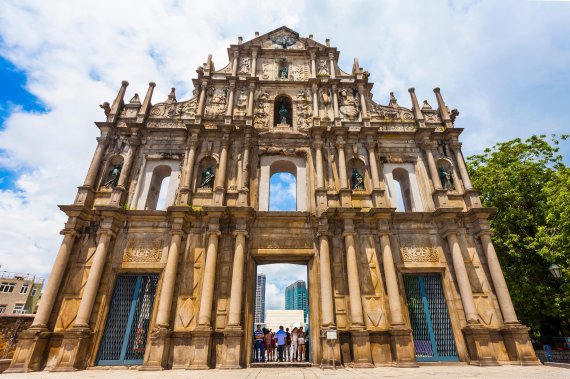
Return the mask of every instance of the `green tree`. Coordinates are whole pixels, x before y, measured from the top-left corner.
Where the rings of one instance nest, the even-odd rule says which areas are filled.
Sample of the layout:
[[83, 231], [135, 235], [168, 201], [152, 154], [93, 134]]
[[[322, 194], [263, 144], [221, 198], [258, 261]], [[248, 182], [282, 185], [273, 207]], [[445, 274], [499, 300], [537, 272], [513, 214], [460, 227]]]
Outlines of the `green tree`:
[[[558, 154], [559, 140], [555, 135], [549, 141], [545, 135], [535, 136], [523, 141], [519, 138], [498, 144], [482, 153], [468, 158], [468, 168], [475, 188], [480, 191], [483, 205], [497, 209], [491, 220], [493, 239], [518, 316], [521, 322], [529, 326], [533, 335], [555, 335], [569, 332], [570, 300], [570, 286], [554, 278], [548, 270], [552, 263], [556, 263], [563, 268], [564, 274], [568, 279], [570, 257], [569, 241], [570, 237], [570, 187], [568, 169], [562, 162], [562, 156]], [[569, 137], [564, 135], [559, 138], [565, 140]]]

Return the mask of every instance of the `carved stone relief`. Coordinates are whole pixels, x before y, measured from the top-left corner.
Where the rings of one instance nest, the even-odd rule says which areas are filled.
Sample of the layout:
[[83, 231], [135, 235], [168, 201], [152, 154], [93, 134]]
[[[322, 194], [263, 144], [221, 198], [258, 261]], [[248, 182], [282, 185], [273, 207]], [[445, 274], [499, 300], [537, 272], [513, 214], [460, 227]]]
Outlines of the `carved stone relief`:
[[290, 70], [289, 79], [295, 81], [304, 81], [309, 79], [310, 73], [309, 65], [307, 63], [303, 62], [304, 63], [293, 63], [290, 68]]
[[247, 88], [242, 88], [239, 92], [237, 96], [236, 103], [234, 109], [234, 117], [243, 117], [247, 114], [248, 93], [246, 89]]
[[310, 96], [305, 90], [301, 90], [296, 97], [296, 103], [297, 125], [297, 129], [305, 129], [310, 127], [310, 119], [312, 115], [312, 110]]
[[317, 62], [317, 71], [316, 75], [319, 77], [325, 77], [330, 75], [328, 61], [325, 59], [319, 59]]
[[243, 57], [245, 58], [240, 58], [240, 60], [238, 68], [238, 74], [245, 75], [249, 75], [251, 72], [251, 58], [247, 57]]
[[132, 239], [128, 241], [123, 257], [123, 262], [146, 263], [160, 262], [162, 256], [163, 242], [163, 238], [155, 238], [153, 235], [139, 239]]
[[261, 92], [257, 97], [255, 110], [254, 111], [254, 126], [260, 128], [265, 128], [269, 127], [270, 117], [270, 100], [268, 92]]
[[275, 62], [272, 60], [263, 60], [261, 64], [262, 70], [261, 75], [261, 79], [266, 80], [274, 80], [275, 78]]
[[418, 246], [408, 247], [402, 246], [400, 249], [401, 254], [404, 262], [439, 262], [439, 258], [438, 249], [432, 246]]
[[214, 118], [223, 115], [227, 108], [227, 102], [228, 88], [209, 88], [207, 95], [207, 104], [205, 110], [205, 117], [210, 118]]
[[344, 120], [354, 121], [358, 120], [360, 112], [360, 104], [357, 95], [356, 97], [353, 90], [347, 89], [342, 89], [339, 93], [339, 101], [340, 105], [339, 110]]

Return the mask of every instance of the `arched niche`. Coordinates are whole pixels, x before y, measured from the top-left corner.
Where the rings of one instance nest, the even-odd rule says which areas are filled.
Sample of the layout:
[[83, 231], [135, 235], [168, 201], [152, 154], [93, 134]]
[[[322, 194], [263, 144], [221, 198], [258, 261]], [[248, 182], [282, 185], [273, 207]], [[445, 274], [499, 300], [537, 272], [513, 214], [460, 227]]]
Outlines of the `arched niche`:
[[[215, 177], [217, 174], [217, 161], [211, 156], [206, 156], [199, 161], [198, 164], [195, 179], [195, 184], [194, 186], [195, 190], [201, 189], [202, 190], [206, 190], [208, 189], [213, 190], [215, 183]], [[203, 177], [204, 179], [207, 175], [204, 174], [209, 170], [209, 174], [213, 173], [214, 177], [209, 183], [204, 186], [202, 186]]]
[[459, 183], [457, 174], [455, 168], [450, 160], [446, 158], [441, 158], [436, 161], [436, 165], [439, 178], [443, 188], [452, 191], [456, 191], [459, 187]]
[[299, 157], [269, 156], [261, 156], [260, 161], [259, 202], [259, 211], [269, 211], [270, 179], [273, 174], [281, 172], [285, 172], [293, 174], [296, 179], [296, 211], [307, 211], [308, 203], [308, 196], [306, 172], [306, 159]]
[[[347, 171], [348, 169], [347, 176], [348, 180], [349, 188], [353, 190], [361, 191], [369, 189], [371, 187], [370, 183], [370, 179], [368, 174], [368, 170], [366, 169], [366, 165], [361, 159], [357, 158], [351, 158], [347, 163]], [[355, 169], [362, 178], [362, 185], [359, 189], [354, 182], [353, 177], [353, 173]]]
[[114, 155], [107, 160], [103, 173], [101, 180], [100, 186], [100, 190], [111, 189], [117, 185], [122, 168], [124, 163], [124, 159], [122, 155], [118, 154]]
[[[392, 207], [397, 208], [397, 211], [415, 212], [419, 212], [423, 211], [423, 206], [420, 195], [414, 165], [410, 163], [400, 163], [396, 164], [390, 163], [386, 163], [384, 166], [384, 174]], [[398, 203], [402, 204], [404, 209], [398, 206]]]
[[[290, 96], [284, 94], [276, 96], [274, 103], [274, 116], [273, 121], [274, 119], [273, 126], [292, 126], [292, 100]], [[282, 119], [283, 118], [280, 114], [280, 111], [284, 108], [287, 112], [285, 124]]]
[[[165, 209], [174, 203], [180, 179], [180, 161], [176, 160], [147, 160], [144, 165], [139, 182], [137, 191], [135, 196], [136, 202], [136, 209], [143, 210], [156, 210], [159, 202], [159, 198], [164, 197], [163, 206], [162, 208]], [[165, 189], [162, 185], [166, 178], [169, 178], [168, 185]]]

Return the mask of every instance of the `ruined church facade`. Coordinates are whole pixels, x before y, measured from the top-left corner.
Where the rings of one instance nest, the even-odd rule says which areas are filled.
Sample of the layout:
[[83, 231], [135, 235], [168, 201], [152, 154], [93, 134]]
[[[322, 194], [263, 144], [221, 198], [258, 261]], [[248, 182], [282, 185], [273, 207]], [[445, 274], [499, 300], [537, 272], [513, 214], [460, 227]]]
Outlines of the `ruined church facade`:
[[[488, 219], [492, 211], [483, 207], [469, 178], [458, 137], [463, 130], [454, 125], [458, 111], [448, 109], [438, 88], [434, 89], [435, 101], [420, 103], [410, 87], [411, 109], [400, 106], [392, 93], [388, 105], [377, 104], [372, 97], [369, 75], [356, 60], [349, 73], [338, 66], [339, 50], [284, 27], [228, 47], [229, 64], [217, 70], [210, 56], [197, 70], [192, 99], [179, 101], [173, 88], [166, 100], [152, 101], [155, 84], [151, 82], [145, 96], [124, 99], [128, 84], [125, 80], [112, 104], [104, 103], [105, 121], [95, 122], [101, 132], [84, 184], [80, 186], [73, 204], [59, 206], [69, 218], [61, 232], [64, 237], [32, 327], [22, 333], [9, 372], [42, 370], [67, 371], [96, 366], [138, 366], [139, 370], [237, 368], [250, 366], [252, 358], [256, 265], [280, 262], [307, 264], [309, 277], [310, 359], [315, 366], [335, 361], [353, 367], [391, 366], [412, 368], [422, 362], [458, 361], [481, 365], [538, 364], [525, 326], [519, 323], [491, 240]], [[295, 176], [296, 211], [282, 212], [269, 209], [270, 177], [285, 172]], [[336, 335], [334, 345], [326, 338]]]

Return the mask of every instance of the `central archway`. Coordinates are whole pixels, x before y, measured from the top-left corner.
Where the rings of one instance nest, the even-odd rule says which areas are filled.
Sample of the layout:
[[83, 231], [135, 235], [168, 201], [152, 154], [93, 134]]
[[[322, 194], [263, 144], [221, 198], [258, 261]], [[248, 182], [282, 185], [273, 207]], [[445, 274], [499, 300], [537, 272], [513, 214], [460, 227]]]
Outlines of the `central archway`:
[[304, 158], [298, 157], [272, 156], [262, 156], [260, 160], [261, 172], [259, 190], [259, 211], [279, 210], [270, 208], [270, 201], [271, 179], [274, 174], [285, 173], [295, 176], [295, 195], [296, 205], [294, 209], [285, 209], [288, 211], [307, 211], [308, 194], [306, 172], [306, 162]]

